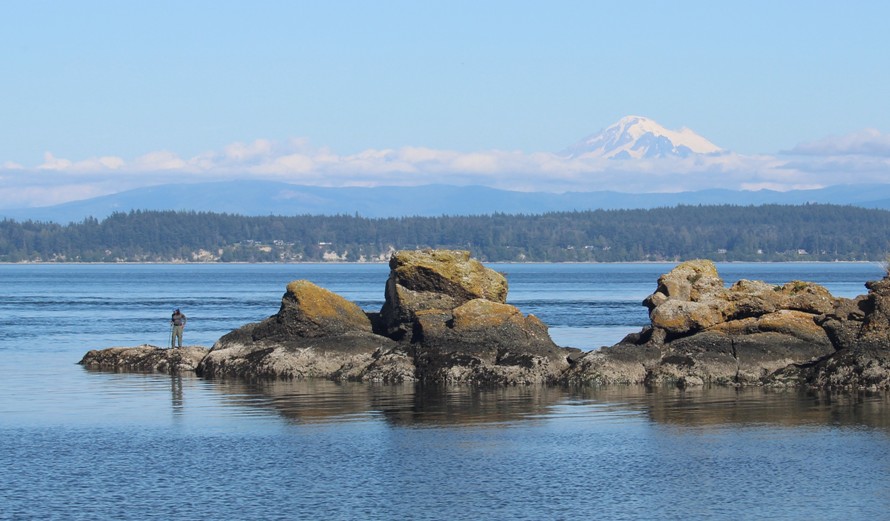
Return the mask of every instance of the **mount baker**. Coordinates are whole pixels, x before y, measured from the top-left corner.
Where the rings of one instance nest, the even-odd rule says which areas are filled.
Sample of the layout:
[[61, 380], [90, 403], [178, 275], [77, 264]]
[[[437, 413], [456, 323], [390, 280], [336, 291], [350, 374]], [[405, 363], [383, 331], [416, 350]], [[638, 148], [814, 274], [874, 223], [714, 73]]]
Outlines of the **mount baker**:
[[590, 136], [565, 149], [560, 155], [572, 158], [641, 159], [676, 157], [687, 157], [700, 154], [717, 155], [727, 152], [689, 129], [669, 130], [649, 118], [631, 115], [622, 118], [618, 122], [596, 134]]

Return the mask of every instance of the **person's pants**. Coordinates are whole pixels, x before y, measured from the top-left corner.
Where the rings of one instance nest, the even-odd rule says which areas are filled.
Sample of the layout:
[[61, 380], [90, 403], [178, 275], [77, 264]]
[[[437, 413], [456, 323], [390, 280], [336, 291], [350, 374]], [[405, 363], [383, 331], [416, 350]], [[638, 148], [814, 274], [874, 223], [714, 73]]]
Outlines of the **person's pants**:
[[176, 340], [178, 339], [178, 347], [182, 347], [183, 326], [179, 326], [173, 326], [173, 329], [170, 343], [172, 348], [173, 347], [177, 346]]

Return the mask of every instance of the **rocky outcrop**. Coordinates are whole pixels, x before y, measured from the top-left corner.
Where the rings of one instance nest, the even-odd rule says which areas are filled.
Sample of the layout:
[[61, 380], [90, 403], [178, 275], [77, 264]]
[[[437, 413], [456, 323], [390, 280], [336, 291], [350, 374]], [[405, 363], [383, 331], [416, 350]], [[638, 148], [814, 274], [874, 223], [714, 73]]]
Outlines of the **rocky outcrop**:
[[544, 324], [534, 316], [523, 315], [516, 307], [506, 304], [507, 282], [503, 276], [472, 259], [467, 251], [424, 250], [395, 252], [390, 261], [391, 272], [385, 288], [385, 301], [379, 313], [366, 313], [356, 305], [307, 281], [289, 283], [278, 313], [261, 322], [244, 326], [220, 338], [197, 369], [202, 376], [238, 376], [276, 378], [320, 377], [333, 379], [396, 382], [408, 381], [498, 384], [537, 383], [553, 382], [568, 365], [567, 356], [571, 351], [554, 345]]
[[506, 303], [508, 285], [504, 276], [470, 258], [469, 252], [443, 250], [397, 251], [390, 261], [391, 272], [386, 286], [385, 302], [380, 313], [380, 328], [382, 332], [408, 344], [414, 359], [418, 380], [428, 382], [507, 384], [553, 382], [568, 365], [568, 350], [556, 346], [549, 335], [547, 326], [532, 315], [523, 315], [519, 309]]
[[143, 345], [134, 347], [115, 347], [98, 350], [92, 350], [86, 353], [78, 363], [89, 369], [123, 372], [154, 372], [170, 374], [187, 371], [195, 371], [198, 365], [208, 352], [207, 348], [196, 346], [185, 346], [173, 349], [164, 349], [150, 345]]
[[424, 250], [393, 253], [381, 312], [365, 312], [355, 304], [305, 280], [288, 283], [278, 313], [258, 323], [248, 324], [221, 337], [209, 351], [196, 347], [168, 351], [151, 346], [90, 351], [80, 363], [89, 368], [169, 372], [190, 370], [207, 377], [235, 376], [253, 378], [320, 378], [357, 381], [498, 384], [502, 385], [552, 383], [576, 385], [632, 384], [693, 386], [707, 384], [789, 386], [858, 389], [890, 389], [890, 277], [867, 283], [868, 294], [854, 299], [835, 298], [822, 286], [797, 280], [781, 285], [743, 279], [727, 288], [711, 261], [685, 261], [659, 278], [656, 290], [643, 301], [649, 312], [650, 324], [613, 346], [586, 353], [554, 345], [545, 323], [506, 303], [508, 285], [505, 277], [474, 260], [464, 251]]
[[697, 260], [682, 263], [659, 279], [656, 291], [644, 300], [652, 324], [639, 333], [630, 335], [617, 345], [583, 356], [565, 376], [568, 382], [629, 383], [696, 385], [707, 383], [732, 384], [759, 384], [767, 381], [772, 373], [791, 364], [810, 362], [833, 353], [836, 349], [828, 333], [820, 324], [821, 318], [842, 303], [819, 285], [797, 281], [778, 286], [756, 281], [741, 280], [727, 289], [711, 261]]
[[[404, 365], [393, 352], [398, 346], [393, 340], [373, 333], [370, 319], [364, 311], [355, 304], [308, 281], [298, 280], [288, 284], [278, 313], [258, 323], [248, 324], [221, 337], [200, 364], [197, 371], [201, 376], [239, 376], [269, 378], [303, 378], [307, 377], [386, 380], [388, 371], [380, 366]], [[404, 375], [405, 370], [395, 369], [395, 374]]]
[[822, 358], [808, 362], [792, 364], [776, 372], [767, 380], [767, 384], [777, 386], [803, 386], [819, 388], [872, 390], [890, 389], [890, 276], [880, 280], [866, 283], [868, 294], [854, 299], [840, 299], [834, 309], [820, 318], [819, 323], [833, 342], [836, 351]]

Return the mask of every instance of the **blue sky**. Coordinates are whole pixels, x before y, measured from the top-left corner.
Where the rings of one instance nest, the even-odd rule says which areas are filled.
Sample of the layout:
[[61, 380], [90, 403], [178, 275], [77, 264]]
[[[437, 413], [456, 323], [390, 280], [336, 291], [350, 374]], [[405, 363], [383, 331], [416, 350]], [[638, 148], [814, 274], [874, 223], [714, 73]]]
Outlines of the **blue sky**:
[[[825, 185], [831, 172], [841, 181], [890, 181], [890, 58], [890, 2], [755, 1], [525, 2], [278, 1], [228, 2], [10, 1], [0, 4], [0, 123], [0, 207], [52, 203], [178, 178], [197, 181], [223, 176], [261, 176], [308, 184], [402, 184], [454, 180], [515, 189], [688, 189], [706, 180], [728, 188], [796, 188]], [[540, 155], [558, 151], [630, 114], [647, 116], [670, 128], [688, 127], [739, 157], [702, 170], [687, 183], [663, 179], [666, 171], [683, 165], [625, 167], [641, 176], [636, 185], [620, 185], [628, 172], [604, 172], [610, 168], [557, 164]], [[773, 174], [744, 178], [754, 170]], [[807, 152], [789, 160], [787, 151]]]

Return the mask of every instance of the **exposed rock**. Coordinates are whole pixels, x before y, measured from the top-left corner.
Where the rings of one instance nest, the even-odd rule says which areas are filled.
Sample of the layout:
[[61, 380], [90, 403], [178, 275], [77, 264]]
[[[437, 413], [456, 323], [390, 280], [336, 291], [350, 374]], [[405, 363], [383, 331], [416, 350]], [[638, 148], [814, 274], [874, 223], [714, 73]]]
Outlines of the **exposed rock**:
[[440, 309], [445, 310], [453, 309], [473, 299], [482, 299], [505, 304], [508, 288], [507, 281], [503, 275], [483, 266], [479, 261], [470, 258], [469, 251], [437, 250], [395, 251], [390, 260], [390, 275], [386, 284], [385, 299], [380, 315], [385, 334], [393, 338], [411, 340], [415, 315], [419, 311]]
[[451, 310], [425, 310], [417, 313], [414, 338], [417, 363], [422, 380], [439, 382], [514, 383], [544, 383], [556, 380], [558, 374], [568, 366], [568, 351], [555, 345], [549, 335], [547, 326], [533, 315], [525, 316], [514, 306], [482, 299], [473, 299]]
[[835, 348], [825, 329], [818, 322], [822, 315], [836, 308], [840, 303], [824, 288], [814, 284], [796, 281], [778, 287], [763, 282], [742, 280], [726, 288], [712, 261], [697, 260], [682, 263], [659, 279], [656, 292], [645, 299], [643, 304], [650, 310], [651, 325], [638, 334], [630, 335], [615, 347], [586, 355], [568, 372], [566, 380], [574, 382], [670, 384], [684, 386], [712, 383], [736, 385], [762, 383], [775, 371], [792, 364], [813, 361], [834, 352]]
[[240, 376], [270, 378], [303, 378], [307, 377], [364, 379], [364, 371], [368, 369], [386, 352], [392, 351], [397, 345], [392, 340], [373, 333], [370, 319], [357, 305], [331, 292], [302, 279], [288, 284], [278, 313], [258, 323], [248, 324], [221, 337], [198, 367], [198, 374], [204, 376]]
[[115, 347], [98, 350], [92, 350], [86, 353], [79, 363], [87, 368], [123, 372], [155, 372], [171, 374], [182, 371], [194, 371], [200, 362], [208, 352], [207, 348], [198, 346], [185, 346], [173, 349], [164, 349], [150, 345], [143, 345], [134, 347]]
[[652, 344], [620, 343], [614, 346], [602, 348], [596, 351], [589, 352], [578, 359], [563, 374], [562, 380], [569, 385], [646, 384], [649, 368], [657, 366], [662, 357], [662, 351]]
[[792, 364], [775, 372], [766, 382], [771, 385], [782, 386], [805, 386], [819, 388], [867, 390], [890, 389], [890, 276], [881, 280], [865, 283], [869, 294], [853, 299], [839, 299], [833, 310], [821, 318], [819, 322], [837, 348], [836, 352], [810, 362]]
[[386, 285], [385, 302], [379, 315], [378, 331], [400, 342], [412, 356], [417, 380], [428, 382], [475, 383], [498, 384], [539, 383], [555, 381], [559, 373], [568, 366], [567, 356], [571, 351], [555, 346], [545, 325], [533, 315], [524, 316], [516, 306], [506, 304], [508, 285], [504, 276], [471, 259], [468, 251], [420, 250], [394, 252], [390, 262], [391, 271]]
[[288, 284], [278, 313], [274, 316], [258, 325], [254, 332], [257, 337], [287, 342], [291, 340], [335, 336], [350, 333], [371, 333], [372, 329], [370, 319], [359, 306], [306, 280], [297, 280]]
[[507, 283], [503, 275], [485, 267], [464, 251], [423, 250], [395, 252], [390, 263], [391, 271], [386, 287], [386, 300], [379, 314], [369, 314], [344, 299], [306, 281], [289, 283], [279, 313], [259, 323], [246, 325], [220, 338], [198, 368], [199, 374], [209, 376], [235, 375], [239, 376], [296, 378], [321, 377], [343, 380], [499, 383], [504, 384], [553, 382], [568, 365], [569, 350], [555, 346], [543, 322], [531, 315], [525, 316], [516, 307], [506, 304]]
[[587, 353], [554, 345], [545, 323], [506, 303], [507, 283], [503, 276], [471, 259], [468, 252], [428, 250], [393, 254], [381, 313], [366, 313], [353, 303], [304, 280], [288, 283], [278, 313], [258, 323], [248, 324], [221, 337], [210, 351], [194, 346], [172, 351], [146, 346], [89, 351], [80, 362], [86, 367], [113, 370], [174, 372], [193, 369], [201, 376], [240, 376], [254, 378], [320, 378], [355, 381], [499, 384], [565, 383], [575, 385], [637, 384], [691, 387], [709, 384], [791, 386], [855, 389], [890, 389], [890, 277], [867, 283], [869, 294], [853, 299], [835, 298], [822, 286], [796, 280], [780, 286], [744, 279], [727, 288], [712, 262], [699, 260], [682, 263], [658, 279], [657, 290], [642, 302], [649, 309], [650, 325], [613, 346]]

